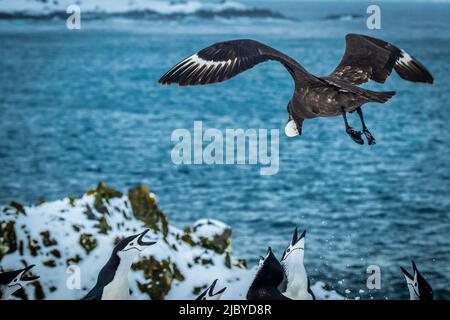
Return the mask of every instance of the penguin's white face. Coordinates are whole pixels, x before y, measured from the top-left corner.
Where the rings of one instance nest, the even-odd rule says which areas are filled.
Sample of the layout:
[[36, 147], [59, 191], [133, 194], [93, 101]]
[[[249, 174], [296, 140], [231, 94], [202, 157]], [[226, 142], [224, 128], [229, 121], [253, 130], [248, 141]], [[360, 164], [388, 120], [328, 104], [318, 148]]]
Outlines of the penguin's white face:
[[281, 260], [282, 264], [285, 262], [291, 261], [296, 263], [300, 263], [299, 262], [303, 264], [304, 259], [305, 237], [306, 231], [304, 231], [300, 237], [301, 238], [298, 238], [297, 233], [297, 228], [296, 228], [292, 239], [291, 242], [284, 252]]
[[123, 260], [131, 260], [148, 247], [156, 243], [155, 241], [144, 241], [143, 239], [146, 234], [150, 229], [146, 229], [143, 233], [132, 236], [124, 239], [116, 246], [117, 250], [117, 255]]
[[32, 269], [35, 266], [32, 265], [23, 269], [11, 272], [0, 274], [0, 278], [9, 278], [7, 282], [1, 285], [2, 289], [1, 296], [2, 299], [7, 299], [15, 292], [20, 289], [24, 287], [28, 284], [33, 282], [40, 278], [37, 276], [25, 276], [25, 273]]
[[407, 284], [410, 296], [410, 300], [420, 300], [419, 289], [418, 287], [417, 274], [416, 275], [415, 273], [413, 278], [409, 278], [406, 274], [404, 274]]
[[430, 285], [419, 271], [414, 261], [412, 261], [413, 275], [410, 274], [405, 268], [401, 267], [401, 270], [406, 280], [410, 296], [410, 300], [433, 300], [434, 298], [433, 290]]

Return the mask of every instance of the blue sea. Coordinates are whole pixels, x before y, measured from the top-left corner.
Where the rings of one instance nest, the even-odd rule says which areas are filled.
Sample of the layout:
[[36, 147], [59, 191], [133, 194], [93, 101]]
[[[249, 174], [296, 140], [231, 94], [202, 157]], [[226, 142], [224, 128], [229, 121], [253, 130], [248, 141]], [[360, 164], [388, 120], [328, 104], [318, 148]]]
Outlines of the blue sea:
[[[124, 190], [140, 183], [148, 184], [171, 222], [181, 227], [205, 217], [222, 220], [233, 227], [232, 253], [247, 260], [254, 266], [270, 244], [279, 257], [289, 242], [295, 226], [307, 230], [305, 265], [312, 281], [324, 281], [349, 298], [408, 299], [409, 294], [399, 266], [409, 267], [413, 258], [433, 288], [437, 299], [450, 299], [450, 141], [449, 137], [450, 109], [450, 3], [380, 3], [382, 30], [367, 30], [366, 23], [368, 2], [253, 2], [245, 1], [248, 5], [273, 9], [290, 19], [255, 17], [160, 19], [149, 20], [120, 18], [83, 21], [81, 30], [67, 30], [63, 20], [0, 20], [0, 204], [7, 204], [12, 200], [32, 205], [42, 195], [48, 201], [68, 196], [80, 195], [101, 180], [116, 188]], [[385, 105], [369, 104], [364, 107], [366, 123], [378, 141], [374, 147], [356, 145], [346, 134], [341, 117], [304, 121], [303, 136], [291, 139], [282, 134], [287, 117], [286, 106], [293, 89], [292, 80], [281, 65], [273, 62], [263, 64], [229, 81], [216, 85], [197, 87], [160, 86], [157, 82], [161, 75], [181, 59], [215, 42], [237, 38], [252, 38], [268, 44], [292, 56], [312, 73], [323, 75], [330, 73], [342, 58], [345, 35], [350, 32], [362, 33], [385, 39], [408, 51], [426, 65], [436, 79], [433, 86], [402, 81], [395, 73], [384, 85], [370, 83], [364, 87], [380, 90], [397, 90], [397, 95]], [[193, 130], [193, 122], [199, 120], [205, 128], [263, 128], [280, 130], [280, 165], [278, 175], [260, 176], [259, 166], [175, 165], [171, 160], [171, 133], [178, 128]], [[366, 269], [370, 264], [381, 267], [381, 290], [368, 290]], [[348, 117], [355, 128], [361, 127], [356, 115]]]

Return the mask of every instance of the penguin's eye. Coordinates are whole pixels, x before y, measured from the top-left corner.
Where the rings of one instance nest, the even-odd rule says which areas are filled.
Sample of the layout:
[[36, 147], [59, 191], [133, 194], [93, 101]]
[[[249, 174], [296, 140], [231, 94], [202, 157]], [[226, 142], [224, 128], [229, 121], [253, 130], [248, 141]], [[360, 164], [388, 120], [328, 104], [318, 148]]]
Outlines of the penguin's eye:
[[288, 248], [286, 252], [289, 253], [290, 252], [290, 248]]
[[131, 242], [130, 245], [133, 246], [134, 244], [134, 242]]

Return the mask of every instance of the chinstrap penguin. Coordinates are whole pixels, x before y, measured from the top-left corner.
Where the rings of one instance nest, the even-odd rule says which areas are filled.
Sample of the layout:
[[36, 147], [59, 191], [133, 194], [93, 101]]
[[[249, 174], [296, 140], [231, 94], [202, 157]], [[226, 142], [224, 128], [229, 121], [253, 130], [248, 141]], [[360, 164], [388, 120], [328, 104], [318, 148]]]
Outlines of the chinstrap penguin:
[[410, 294], [410, 300], [433, 300], [434, 298], [432, 287], [429, 284], [418, 270], [414, 261], [412, 261], [413, 275], [411, 275], [404, 267], [400, 267], [403, 274], [406, 280], [408, 289]]
[[146, 229], [145, 231], [139, 234], [131, 236], [121, 240], [115, 247], [109, 260], [101, 270], [98, 276], [97, 282], [93, 289], [82, 299], [84, 300], [126, 300], [130, 299], [130, 292], [128, 276], [132, 263], [135, 257], [146, 248], [156, 243], [155, 241], [144, 241], [143, 238], [150, 229]]
[[26, 276], [25, 274], [32, 269], [36, 265], [31, 265], [27, 267], [19, 270], [1, 273], [0, 274], [0, 300], [5, 300], [9, 298], [13, 293], [40, 278], [39, 276]]
[[218, 281], [218, 279], [216, 279], [209, 287], [196, 298], [196, 301], [207, 300], [220, 300], [221, 296], [222, 296], [226, 289], [226, 287], [225, 287], [221, 289], [216, 292], [214, 292], [215, 287]]
[[291, 300], [280, 292], [278, 288], [283, 280], [284, 276], [283, 269], [280, 263], [274, 255], [270, 247], [269, 247], [266, 257], [260, 260], [259, 268], [246, 296], [247, 300]]
[[284, 252], [281, 261], [282, 266], [286, 277], [280, 289], [286, 297], [295, 300], [315, 300], [315, 297], [310, 288], [310, 284], [304, 264], [304, 259], [305, 239], [306, 229], [298, 239], [298, 231], [296, 227], [291, 242]]

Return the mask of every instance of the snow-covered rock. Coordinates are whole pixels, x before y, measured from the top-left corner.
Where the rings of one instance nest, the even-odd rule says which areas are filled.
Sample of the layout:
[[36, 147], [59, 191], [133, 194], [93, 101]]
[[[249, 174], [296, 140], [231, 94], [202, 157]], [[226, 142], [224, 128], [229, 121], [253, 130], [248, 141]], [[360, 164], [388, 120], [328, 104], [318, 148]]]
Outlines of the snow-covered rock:
[[[31, 207], [23, 207], [16, 203], [1, 209], [0, 228], [0, 264], [3, 269], [16, 269], [24, 265], [37, 264], [33, 271], [42, 277], [34, 286], [27, 287], [25, 292], [20, 292], [19, 297], [33, 299], [78, 299], [84, 296], [95, 283], [98, 272], [108, 259], [115, 244], [120, 238], [141, 232], [145, 228], [151, 228], [150, 237], [159, 242], [147, 249], [133, 265], [130, 280], [133, 298], [138, 299], [194, 299], [201, 289], [209, 285], [217, 277], [220, 284], [229, 287], [236, 285], [240, 287], [251, 278], [252, 271], [245, 269], [240, 261], [232, 259], [229, 253], [231, 240], [231, 228], [219, 222], [214, 222], [214, 231], [211, 235], [191, 233], [189, 227], [184, 231], [169, 225], [166, 216], [157, 206], [155, 196], [143, 185], [129, 190], [127, 196], [100, 183], [96, 189], [89, 191], [79, 199], [68, 198]], [[80, 271], [81, 288], [77, 290], [67, 286], [66, 282], [73, 278], [74, 265]], [[243, 297], [240, 290], [229, 290], [225, 297], [238, 299]], [[214, 246], [214, 236], [222, 241]], [[223, 238], [227, 246], [223, 246]]]
[[71, 5], [75, 5], [80, 6], [82, 17], [87, 18], [102, 18], [110, 16], [114, 17], [149, 18], [179, 18], [191, 16], [204, 17], [202, 18], [218, 16], [223, 17], [246, 16], [283, 18], [282, 14], [266, 9], [250, 8], [241, 3], [233, 1], [201, 1], [197, 0], [181, 1], [147, 0], [39, 0], [0, 0], [0, 18], [6, 19], [10, 18], [50, 18], [59, 17], [64, 18], [68, 17], [67, 10]]
[[[16, 202], [0, 208], [0, 271], [20, 268], [25, 265], [35, 264], [34, 272], [41, 277], [37, 282], [16, 293], [15, 297], [25, 299], [80, 299], [94, 286], [98, 273], [109, 257], [114, 246], [121, 238], [142, 232], [146, 228], [150, 228], [149, 237], [158, 242], [143, 252], [133, 265], [130, 274], [130, 282], [133, 299], [193, 299], [216, 279], [221, 287], [228, 287], [221, 299], [244, 299], [256, 271], [256, 266], [248, 269], [245, 260], [234, 258], [231, 252], [231, 227], [217, 220], [205, 219], [200, 220], [182, 230], [170, 225], [165, 214], [160, 210], [156, 202], [156, 196], [144, 185], [129, 190], [127, 195], [99, 183], [96, 189], [90, 190], [80, 198], [67, 198], [51, 202], [40, 201], [38, 205], [25, 207]], [[336, 299], [341, 297], [334, 292], [326, 289], [322, 283], [316, 283], [313, 288], [317, 297], [324, 299]]]

